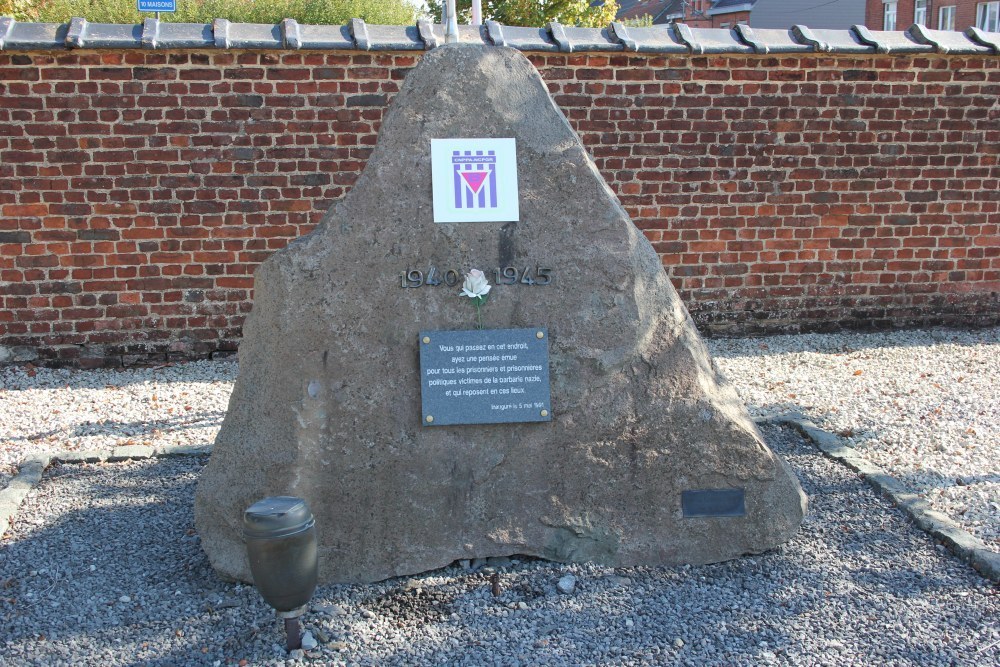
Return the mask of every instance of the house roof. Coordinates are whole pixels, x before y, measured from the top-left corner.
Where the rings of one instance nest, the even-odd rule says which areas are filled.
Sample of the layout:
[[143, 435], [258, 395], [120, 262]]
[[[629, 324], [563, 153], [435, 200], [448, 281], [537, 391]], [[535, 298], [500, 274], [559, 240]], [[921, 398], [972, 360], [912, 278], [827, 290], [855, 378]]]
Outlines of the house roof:
[[711, 7], [707, 13], [723, 13], [726, 11], [735, 11], [752, 8], [757, 0], [714, 0]]
[[[619, 20], [624, 19], [636, 19], [648, 15], [652, 17], [654, 23], [663, 22], [668, 19], [675, 18], [684, 18], [685, 12], [683, 0], [619, 0], [619, 10], [616, 16]], [[712, 0], [711, 5], [705, 12], [709, 16], [741, 11], [751, 10], [758, 0]]]
[[636, 19], [648, 15], [652, 17], [654, 23], [670, 18], [683, 16], [683, 0], [619, 0], [619, 10], [616, 16], [619, 19]]

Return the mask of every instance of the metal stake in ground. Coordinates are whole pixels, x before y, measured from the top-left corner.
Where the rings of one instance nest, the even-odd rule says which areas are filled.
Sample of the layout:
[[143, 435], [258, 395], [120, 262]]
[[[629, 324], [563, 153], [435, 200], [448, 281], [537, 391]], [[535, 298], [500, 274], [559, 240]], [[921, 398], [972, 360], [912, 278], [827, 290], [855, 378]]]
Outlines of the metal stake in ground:
[[286, 636], [286, 651], [290, 652], [297, 649], [302, 647], [300, 625], [299, 620], [300, 616], [298, 615], [292, 617], [284, 616], [279, 611], [279, 618], [283, 618]]

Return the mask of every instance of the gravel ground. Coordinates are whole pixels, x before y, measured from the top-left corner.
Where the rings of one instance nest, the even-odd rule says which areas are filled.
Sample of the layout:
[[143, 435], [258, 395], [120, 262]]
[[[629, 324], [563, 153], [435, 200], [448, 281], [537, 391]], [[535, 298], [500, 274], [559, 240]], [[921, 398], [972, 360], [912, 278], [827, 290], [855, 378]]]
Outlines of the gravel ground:
[[1000, 391], [996, 390], [1000, 371], [1000, 328], [969, 331], [940, 330], [863, 334], [801, 335], [750, 339], [721, 339], [708, 341], [713, 356], [755, 416], [776, 412], [800, 412], [825, 430], [840, 435], [847, 444], [927, 499], [933, 508], [944, 513], [985, 542], [991, 550], [1000, 552]]
[[[708, 340], [712, 353], [754, 415], [788, 411], [799, 412], [827, 430], [839, 434], [869, 460], [895, 476], [996, 551], [1000, 552], [1000, 394], [995, 384], [1000, 375], [1000, 328], [968, 331], [942, 329], [871, 334], [847, 333]], [[21, 460], [31, 453], [102, 449], [125, 445], [211, 445], [223, 418], [237, 370], [235, 361], [208, 361], [122, 371], [78, 371], [25, 368], [0, 368], [0, 486], [6, 485]]]
[[[1000, 665], [1000, 598], [995, 587], [934, 543], [846, 468], [826, 459], [792, 429], [769, 425], [763, 430], [770, 445], [793, 466], [811, 500], [811, 510], [798, 534], [775, 552], [712, 566], [614, 569], [594, 566], [569, 566], [524, 559], [496, 565], [502, 594], [491, 595], [487, 570], [470, 571], [458, 565], [422, 575], [363, 586], [323, 586], [317, 592], [304, 625], [318, 646], [286, 664], [279, 625], [252, 587], [221, 582], [213, 576], [193, 529], [192, 496], [204, 456], [109, 464], [59, 465], [50, 470], [22, 507], [0, 553], [0, 663], [23, 665], [278, 665], [282, 664], [443, 665], [765, 665]], [[572, 593], [559, 593], [556, 585], [569, 574], [576, 578]]]
[[0, 487], [5, 486], [21, 461], [30, 454], [44, 452], [106, 450], [123, 445], [188, 445], [209, 446], [213, 443], [226, 411], [237, 371], [236, 361], [204, 361], [139, 369], [87, 371], [22, 367], [0, 368]]

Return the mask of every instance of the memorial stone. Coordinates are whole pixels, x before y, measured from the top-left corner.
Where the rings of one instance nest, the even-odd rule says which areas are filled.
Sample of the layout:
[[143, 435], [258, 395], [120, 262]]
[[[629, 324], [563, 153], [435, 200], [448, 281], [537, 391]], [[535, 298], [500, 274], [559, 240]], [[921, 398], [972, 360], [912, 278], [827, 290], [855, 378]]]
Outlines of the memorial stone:
[[[430, 570], [459, 560], [525, 554], [563, 562], [592, 561], [614, 566], [710, 563], [770, 549], [791, 537], [803, 517], [806, 501], [791, 471], [767, 448], [733, 389], [717, 371], [653, 249], [623, 210], [528, 60], [510, 48], [456, 44], [432, 49], [409, 75], [386, 115], [375, 149], [356, 185], [314, 231], [275, 254], [256, 271], [254, 308], [246, 322], [239, 354], [240, 371], [225, 420], [196, 493], [196, 524], [205, 550], [219, 574], [248, 581], [250, 573], [241, 534], [242, 511], [262, 497], [288, 495], [304, 498], [315, 513], [322, 582], [367, 582]], [[505, 219], [435, 222], [431, 141], [502, 138], [516, 155], [516, 190], [467, 169], [492, 171], [499, 152], [474, 161], [454, 149], [455, 206], [489, 200], [495, 186]], [[491, 290], [478, 301], [462, 293], [463, 278], [472, 269], [482, 270]], [[471, 380], [463, 385], [430, 384], [444, 376]], [[525, 359], [499, 360], [512, 344]], [[464, 350], [424, 349], [441, 341]], [[472, 386], [475, 393], [445, 395]]]

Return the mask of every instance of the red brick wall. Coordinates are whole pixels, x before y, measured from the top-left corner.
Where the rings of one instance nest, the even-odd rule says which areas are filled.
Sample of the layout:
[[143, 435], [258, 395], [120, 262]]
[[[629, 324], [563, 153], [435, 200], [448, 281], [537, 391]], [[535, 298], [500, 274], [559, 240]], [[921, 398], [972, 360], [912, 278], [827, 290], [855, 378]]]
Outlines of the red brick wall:
[[883, 30], [883, 10], [881, 0], [866, 0], [865, 25], [872, 30]]
[[937, 27], [937, 17], [938, 7], [952, 4], [956, 5], [955, 30], [963, 31], [969, 27], [976, 25], [977, 11], [977, 5], [984, 0], [937, 0], [937, 2], [931, 1], [934, 26]]
[[737, 12], [732, 12], [724, 14], [720, 14], [712, 16], [712, 22], [710, 27], [718, 28], [723, 27], [733, 28], [737, 24], [741, 22], [749, 24], [751, 21], [751, 12], [747, 11], [741, 11]]
[[[703, 331], [729, 334], [954, 323], [985, 324], [1000, 320], [1000, 58], [941, 56], [742, 56], [682, 57], [560, 54], [531, 56], [607, 179], [663, 259], [664, 266]], [[0, 346], [23, 355], [34, 349], [44, 363], [96, 365], [204, 355], [234, 349], [251, 304], [252, 271], [269, 254], [312, 228], [334, 200], [344, 195], [363, 168], [387, 102], [420, 54], [81, 51], [0, 55]]]

